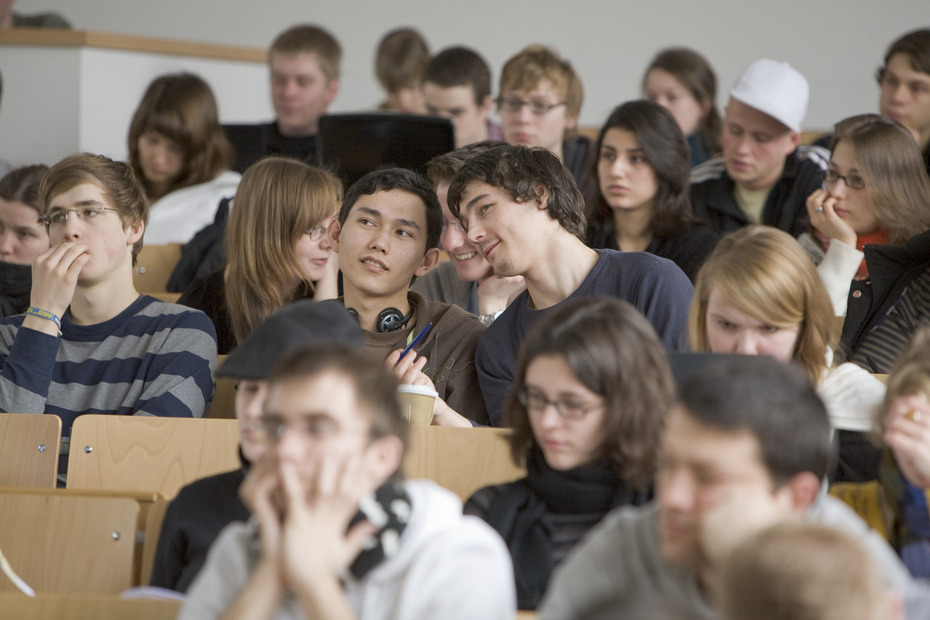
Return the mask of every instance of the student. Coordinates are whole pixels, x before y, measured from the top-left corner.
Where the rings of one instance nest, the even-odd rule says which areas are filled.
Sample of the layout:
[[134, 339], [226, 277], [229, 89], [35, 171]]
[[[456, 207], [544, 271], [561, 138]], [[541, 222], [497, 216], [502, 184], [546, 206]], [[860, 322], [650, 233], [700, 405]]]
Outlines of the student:
[[490, 325], [504, 310], [511, 299], [526, 288], [521, 276], [495, 278], [492, 268], [478, 249], [469, 241], [460, 221], [449, 210], [447, 198], [449, 188], [457, 171], [471, 158], [500, 144], [488, 141], [473, 144], [434, 158], [427, 163], [426, 174], [434, 186], [443, 214], [442, 232], [440, 236], [440, 245], [450, 257], [424, 276], [417, 279], [411, 289], [427, 299], [456, 305], [477, 316], [485, 326]]
[[[441, 231], [442, 213], [436, 195], [426, 179], [417, 173], [403, 168], [369, 172], [348, 189], [337, 220], [330, 224], [328, 232], [331, 246], [337, 254], [343, 278], [344, 304], [359, 320], [367, 349], [394, 367], [405, 383], [416, 382], [435, 387], [438, 394], [433, 420], [439, 424], [470, 425], [463, 417], [477, 424], [487, 424], [488, 420], [475, 372], [474, 357], [477, 340], [484, 327], [477, 318], [455, 306], [426, 300], [409, 289], [414, 278], [425, 275], [439, 260], [437, 245]], [[418, 345], [400, 362], [399, 353], [431, 323], [431, 329]]]
[[753, 536], [735, 548], [724, 567], [721, 581], [720, 604], [725, 620], [904, 620], [899, 601], [886, 590], [882, 577], [861, 544], [847, 533], [827, 526], [810, 523], [780, 523]]
[[272, 315], [257, 327], [230, 356], [217, 371], [217, 377], [231, 377], [236, 379], [235, 410], [240, 436], [239, 456], [243, 466], [239, 469], [198, 480], [182, 488], [166, 510], [152, 570], [151, 585], [185, 593], [203, 565], [210, 547], [223, 528], [230, 523], [248, 521], [249, 513], [239, 496], [239, 489], [252, 464], [258, 463], [266, 453], [268, 445], [261, 428], [262, 407], [268, 387], [268, 375], [277, 364], [289, 354], [312, 343], [341, 342], [361, 347], [361, 335], [358, 326], [337, 301], [319, 302], [303, 300], [288, 305]]
[[213, 326], [202, 312], [139, 295], [132, 283], [132, 264], [142, 246], [148, 205], [141, 185], [128, 165], [90, 154], [74, 154], [55, 164], [44, 177], [38, 191], [51, 246], [34, 260], [31, 305], [23, 315], [0, 320], [0, 412], [57, 414], [62, 420], [63, 454], [67, 454], [71, 428], [75, 418], [84, 413], [186, 417], [201, 417], [213, 391], [212, 373], [216, 363], [216, 342]]
[[147, 239], [150, 244], [185, 243], [214, 219], [220, 200], [234, 196], [240, 177], [238, 173], [227, 170], [232, 158], [231, 147], [220, 126], [216, 101], [208, 85], [198, 76], [188, 73], [162, 75], [150, 84], [133, 116], [129, 132], [129, 162], [142, 184], [151, 203]]
[[179, 303], [202, 310], [211, 318], [217, 331], [219, 354], [227, 354], [273, 312], [290, 302], [300, 298], [333, 299], [337, 297], [338, 266], [326, 233], [329, 223], [334, 219], [342, 198], [342, 184], [336, 177], [325, 171], [294, 160], [277, 157], [269, 157], [251, 166], [244, 175], [225, 229], [226, 266], [207, 276], [194, 281], [179, 299]]
[[666, 415], [673, 403], [675, 387], [662, 344], [644, 316], [626, 302], [608, 298], [587, 298], [569, 302], [534, 325], [523, 342], [516, 378], [507, 400], [507, 426], [514, 429], [509, 441], [514, 462], [527, 467], [527, 477], [510, 483], [486, 487], [476, 492], [465, 505], [465, 513], [482, 517], [502, 536], [512, 554], [519, 609], [535, 609], [545, 591], [551, 572], [571, 551], [585, 534], [612, 509], [622, 505], [642, 505], [650, 499], [659, 437]]
[[885, 55], [884, 62], [877, 75], [880, 91], [879, 112], [883, 115], [898, 121], [911, 131], [922, 151], [926, 169], [930, 175], [930, 29], [922, 29], [909, 32], [892, 43]]
[[25, 14], [17, 13], [12, 10], [15, 0], [6, 0], [0, 4], [0, 30], [7, 28], [59, 28], [70, 29], [71, 25], [64, 17], [57, 13], [49, 12], [34, 14]]
[[836, 125], [831, 145], [831, 155], [823, 186], [808, 197], [807, 206], [812, 232], [799, 238], [811, 254], [830, 293], [836, 315], [845, 316], [850, 289], [859, 290], [869, 286], [869, 275], [863, 251], [866, 244], [887, 244], [902, 246], [911, 238], [930, 229], [930, 180], [925, 173], [921, 155], [910, 133], [896, 121], [872, 113], [847, 118]]
[[617, 618], [636, 606], [644, 617], [657, 617], [656, 610], [671, 608], [682, 617], [708, 619], [719, 617], [710, 597], [720, 579], [720, 569], [732, 549], [752, 535], [773, 524], [790, 521], [809, 521], [844, 530], [864, 545], [887, 585], [902, 596], [912, 585], [909, 575], [886, 542], [838, 500], [819, 492], [830, 461], [830, 425], [824, 406], [802, 371], [762, 356], [719, 360], [694, 373], [679, 390], [679, 403], [670, 414], [660, 443], [655, 503], [641, 508], [620, 508], [598, 525], [556, 571], [539, 611], [540, 620]]
[[646, 251], [674, 261], [693, 282], [698, 270], [717, 243], [719, 236], [714, 230], [694, 217], [689, 204], [689, 174], [688, 149], [682, 133], [671, 114], [659, 105], [648, 101], [630, 101], [614, 109], [600, 131], [596, 145], [597, 158], [594, 170], [599, 191], [587, 202], [588, 225], [587, 242], [590, 247], [634, 251]]
[[708, 161], [692, 170], [691, 203], [694, 214], [722, 233], [753, 223], [777, 227], [797, 237], [807, 229], [804, 205], [806, 197], [821, 186], [821, 174], [826, 167], [828, 153], [820, 147], [799, 146], [801, 127], [807, 110], [809, 91], [808, 80], [786, 62], [763, 59], [751, 64], [741, 75], [731, 90], [723, 125], [723, 156]]
[[32, 282], [32, 262], [40, 254], [49, 248], [48, 230], [38, 219], [43, 210], [39, 202], [39, 185], [49, 167], [42, 165], [33, 165], [16, 169], [0, 178], [0, 317], [24, 313], [29, 305]]
[[798, 242], [786, 233], [770, 227], [750, 226], [725, 236], [699, 273], [690, 314], [689, 333], [692, 351], [771, 356], [784, 363], [792, 362], [803, 369], [825, 403], [833, 427], [838, 433], [839, 461], [835, 477], [837, 481], [862, 481], [875, 479], [880, 455], [864, 435], [873, 431], [874, 412], [884, 396], [884, 384], [857, 365], [845, 363], [834, 366], [830, 347], [834, 322], [827, 292], [813, 265]]
[[461, 504], [453, 494], [428, 481], [404, 482], [400, 469], [409, 430], [396, 399], [397, 381], [380, 361], [341, 345], [316, 346], [290, 355], [271, 373], [262, 424], [270, 441], [267, 454], [250, 472], [241, 492], [254, 517], [250, 524], [230, 524], [218, 538], [180, 613], [180, 620], [212, 618], [357, 618], [364, 620], [474, 619], [509, 620], [515, 613], [510, 559], [500, 539], [481, 520], [461, 515]]
[[572, 174], [577, 185], [585, 192], [591, 183], [589, 167], [593, 155], [592, 141], [585, 136], [577, 135], [577, 123], [583, 100], [583, 88], [580, 80], [570, 63], [548, 48], [533, 44], [508, 60], [502, 70], [497, 104], [505, 141], [510, 144], [545, 148], [552, 152]]
[[696, 51], [685, 48], [669, 48], [659, 52], [648, 66], [643, 79], [642, 90], [645, 97], [669, 110], [686, 136], [690, 154], [690, 166], [694, 167], [720, 153], [721, 121], [716, 106], [716, 76], [708, 61]]
[[387, 98], [379, 105], [379, 109], [410, 114], [426, 114], [426, 109], [422, 89], [424, 72], [430, 59], [427, 43], [419, 32], [412, 28], [399, 28], [384, 35], [378, 45], [375, 61], [375, 70], [377, 78]]
[[687, 310], [694, 289], [683, 272], [672, 262], [647, 253], [589, 249], [583, 242], [585, 228], [584, 201], [571, 176], [551, 151], [503, 144], [469, 160], [456, 175], [447, 195], [451, 213], [460, 219], [468, 234], [468, 240], [478, 248], [498, 277], [523, 276], [527, 289], [518, 296], [480, 339], [475, 363], [492, 426], [502, 425], [504, 399], [515, 375], [517, 351], [528, 328], [564, 301], [593, 295], [617, 297], [628, 301], [647, 316], [668, 350], [678, 350], [687, 347]]
[[340, 68], [342, 50], [337, 40], [327, 31], [316, 25], [303, 24], [294, 26], [279, 34], [270, 47], [268, 54], [271, 98], [275, 113], [275, 120], [266, 124], [225, 125], [224, 129], [235, 150], [235, 161], [231, 169], [241, 173], [258, 160], [269, 155], [277, 155], [316, 164], [316, 137], [319, 119], [324, 114], [338, 93], [340, 82]]
[[436, 54], [427, 65], [423, 79], [423, 96], [427, 113], [450, 119], [453, 124], [456, 148], [487, 140], [504, 140], [501, 127], [489, 119], [493, 102], [491, 95], [491, 75], [489, 66], [477, 52], [465, 47], [449, 47]]
[[930, 328], [924, 327], [915, 335], [911, 344], [901, 356], [888, 378], [888, 389], [877, 419], [883, 442], [892, 455], [883, 461], [880, 476], [885, 498], [891, 505], [891, 518], [887, 526], [890, 541], [897, 550], [913, 576], [925, 579], [930, 578], [930, 515], [928, 495], [930, 491]]

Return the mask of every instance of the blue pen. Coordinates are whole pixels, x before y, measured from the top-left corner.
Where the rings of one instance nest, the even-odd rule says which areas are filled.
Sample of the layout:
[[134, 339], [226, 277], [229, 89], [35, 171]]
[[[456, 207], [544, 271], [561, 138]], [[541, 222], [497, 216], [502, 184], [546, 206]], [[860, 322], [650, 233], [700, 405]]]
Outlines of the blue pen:
[[416, 335], [410, 343], [405, 347], [400, 356], [395, 366], [418, 344], [422, 341], [431, 329], [433, 323], [429, 322], [420, 333]]

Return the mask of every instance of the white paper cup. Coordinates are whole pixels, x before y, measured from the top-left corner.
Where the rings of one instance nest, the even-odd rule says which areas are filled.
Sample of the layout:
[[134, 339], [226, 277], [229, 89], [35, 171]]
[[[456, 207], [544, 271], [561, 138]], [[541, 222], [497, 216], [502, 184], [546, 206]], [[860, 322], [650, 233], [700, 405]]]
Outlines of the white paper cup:
[[426, 387], [422, 386], [405, 384], [398, 387], [398, 398], [403, 416], [411, 426], [429, 426], [432, 420], [435, 401], [438, 396], [437, 392]]

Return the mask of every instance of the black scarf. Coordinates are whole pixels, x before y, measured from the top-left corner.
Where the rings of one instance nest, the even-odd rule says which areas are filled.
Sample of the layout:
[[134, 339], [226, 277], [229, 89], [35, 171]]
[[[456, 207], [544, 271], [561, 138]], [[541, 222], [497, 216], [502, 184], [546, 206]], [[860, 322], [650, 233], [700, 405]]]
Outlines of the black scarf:
[[513, 560], [519, 609], [535, 609], [544, 594], [553, 567], [552, 530], [547, 518], [547, 513], [603, 516], [613, 508], [621, 505], [645, 503], [649, 494], [635, 491], [618, 478], [606, 460], [590, 465], [563, 471], [554, 470], [547, 465], [541, 452], [534, 448], [527, 457], [527, 478], [506, 485], [505, 490], [494, 500], [487, 513], [487, 522], [498, 531], [507, 544]]
[[0, 317], [4, 317], [24, 313], [29, 306], [32, 278], [30, 265], [19, 265], [0, 261]]
[[411, 501], [402, 484], [388, 482], [377, 489], [374, 494], [362, 498], [358, 512], [349, 525], [349, 529], [361, 521], [366, 519], [379, 529], [367, 542], [365, 546], [349, 567], [349, 571], [356, 580], [360, 580], [383, 561], [395, 554], [398, 549], [401, 536], [410, 518], [412, 511]]

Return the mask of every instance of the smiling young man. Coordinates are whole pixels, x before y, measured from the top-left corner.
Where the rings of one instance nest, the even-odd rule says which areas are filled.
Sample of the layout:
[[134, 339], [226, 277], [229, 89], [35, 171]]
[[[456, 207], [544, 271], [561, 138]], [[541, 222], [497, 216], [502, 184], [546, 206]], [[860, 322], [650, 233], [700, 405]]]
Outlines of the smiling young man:
[[669, 351], [687, 348], [687, 315], [694, 289], [685, 274], [672, 262], [648, 253], [590, 249], [582, 241], [585, 231], [584, 201], [570, 174], [553, 153], [543, 148], [501, 145], [471, 159], [459, 170], [447, 193], [450, 212], [461, 220], [471, 244], [479, 250], [497, 277], [523, 276], [527, 290], [520, 294], [491, 325], [479, 341], [476, 362], [481, 387], [492, 426], [502, 425], [504, 398], [513, 380], [518, 349], [529, 326], [567, 300], [596, 295], [618, 297], [631, 303], [648, 318]]
[[74, 419], [84, 413], [186, 417], [201, 417], [213, 391], [212, 372], [216, 364], [216, 340], [213, 325], [203, 313], [138, 294], [132, 283], [132, 266], [141, 246], [149, 207], [144, 192], [130, 167], [101, 156], [77, 153], [55, 164], [43, 179], [39, 191], [51, 247], [34, 260], [30, 306], [25, 314], [0, 320], [0, 412], [57, 414], [62, 420], [62, 446], [65, 456]]
[[298, 159], [315, 165], [318, 122], [338, 93], [340, 82], [340, 66], [342, 51], [338, 42], [330, 33], [316, 25], [302, 24], [290, 28], [279, 35], [271, 45], [268, 55], [272, 104], [275, 112], [275, 122], [256, 125], [224, 125], [224, 129], [236, 152], [236, 159], [232, 169], [243, 173], [251, 164], [268, 155], [276, 155]]
[[877, 76], [880, 88], [880, 113], [900, 122], [913, 133], [923, 153], [927, 170], [930, 175], [930, 29], [920, 29], [906, 34], [891, 44], [885, 56], [883, 67], [879, 69]]
[[801, 370], [764, 356], [722, 359], [695, 373], [680, 389], [679, 405], [672, 410], [661, 441], [655, 502], [642, 508], [622, 508], [606, 518], [569, 557], [554, 576], [540, 610], [541, 620], [616, 618], [634, 609], [643, 617], [719, 618], [713, 597], [725, 559], [741, 542], [774, 523], [807, 520], [844, 530], [862, 543], [889, 587], [899, 594], [907, 594], [913, 585], [906, 569], [885, 541], [841, 502], [819, 491], [831, 459], [830, 424], [823, 404]]
[[337, 221], [331, 223], [328, 233], [343, 276], [344, 304], [359, 320], [366, 347], [390, 363], [396, 362], [400, 352], [431, 323], [431, 329], [395, 369], [408, 382], [424, 382], [419, 370], [435, 388], [439, 396], [435, 413], [437, 423], [464, 423], [462, 416], [478, 424], [487, 424], [488, 420], [475, 370], [474, 357], [477, 340], [485, 328], [476, 317], [455, 306], [428, 300], [409, 290], [413, 279], [427, 274], [438, 263], [439, 253], [437, 247], [442, 225], [442, 212], [436, 195], [426, 179], [417, 173], [404, 169], [371, 171], [347, 190]]
[[510, 300], [526, 288], [521, 276], [501, 278], [495, 277], [492, 268], [475, 245], [468, 240], [466, 232], [458, 218], [452, 215], [447, 202], [448, 190], [457, 171], [471, 158], [501, 144], [500, 142], [482, 141], [436, 157], [428, 162], [426, 172], [435, 189], [443, 213], [442, 232], [440, 236], [440, 245], [448, 254], [449, 260], [443, 262], [415, 282], [412, 289], [428, 299], [456, 305], [479, 317], [483, 324], [489, 325], [503, 312]]
[[805, 201], [812, 192], [820, 188], [830, 154], [820, 147], [799, 146], [801, 127], [806, 114], [810, 88], [805, 77], [787, 63], [763, 58], [751, 64], [741, 75], [732, 89], [723, 124], [723, 157], [710, 160], [692, 170], [691, 203], [694, 214], [722, 233], [751, 224], [762, 224], [777, 227], [797, 237], [808, 229]]
[[482, 57], [474, 51], [465, 47], [450, 47], [439, 52], [430, 61], [426, 68], [423, 81], [423, 91], [427, 113], [450, 119], [453, 123], [456, 148], [487, 140], [503, 140], [502, 129], [489, 119], [492, 106], [490, 69]]

